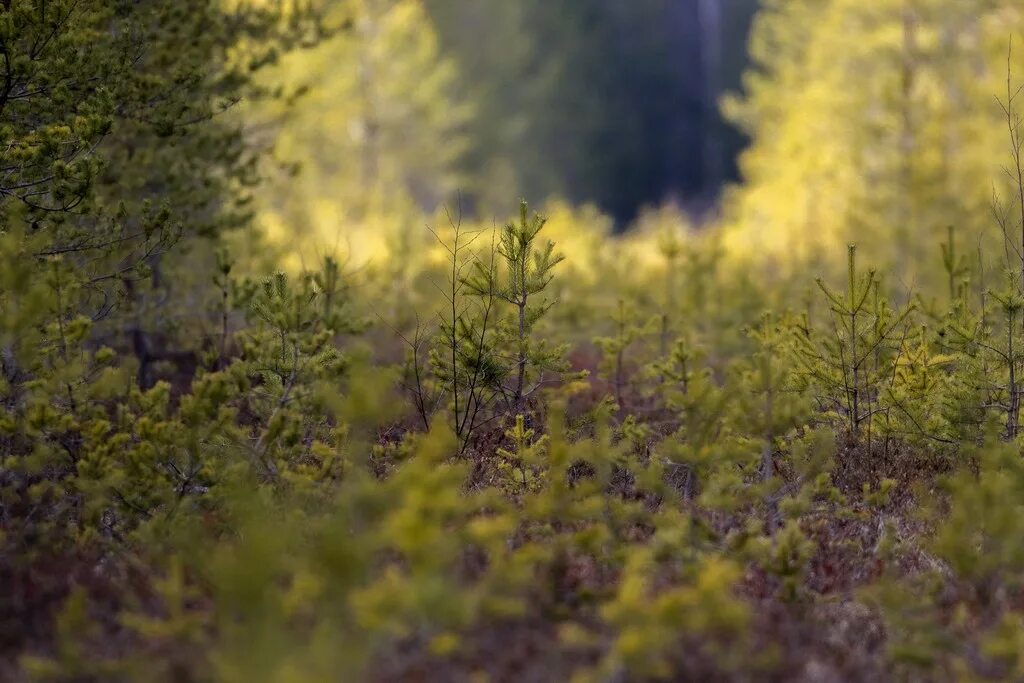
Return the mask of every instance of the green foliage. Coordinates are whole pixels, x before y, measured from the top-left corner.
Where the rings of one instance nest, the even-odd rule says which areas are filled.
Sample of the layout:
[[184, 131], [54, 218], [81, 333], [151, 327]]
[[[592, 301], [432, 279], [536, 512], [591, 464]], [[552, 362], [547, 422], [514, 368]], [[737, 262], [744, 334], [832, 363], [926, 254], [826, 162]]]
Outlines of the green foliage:
[[[259, 147], [223, 109], [243, 96], [273, 95], [254, 74], [282, 51], [320, 36], [316, 14], [205, 2], [12, 2], [0, 3], [0, 530], [0, 678], [64, 681], [283, 681], [444, 679], [703, 680], [812, 677], [814, 665], [843, 660], [834, 678], [1019, 679], [1021, 668], [1024, 467], [1020, 436], [1022, 297], [1013, 225], [1002, 212], [1005, 280], [986, 277], [991, 256], [964, 257], [950, 229], [943, 244], [923, 238], [937, 259], [911, 304], [874, 270], [860, 272], [851, 246], [844, 289], [817, 282], [824, 298], [796, 304], [803, 280], [767, 279], [727, 253], [724, 233], [713, 227], [698, 236], [670, 209], [647, 213], [636, 233], [619, 239], [596, 213], [555, 204], [549, 221], [526, 206], [499, 230], [451, 215], [431, 251], [408, 241], [397, 262], [360, 271], [328, 255], [314, 268], [248, 274], [228, 229], [246, 225]], [[357, 20], [332, 48], [365, 64], [389, 64], [437, 77], [420, 92], [361, 104], [362, 116], [400, 110], [393, 137], [415, 118], [400, 102], [430, 100], [449, 79], [413, 2], [343, 5]], [[770, 6], [766, 26], [810, 33], [813, 21], [860, 17], [854, 34], [886, 37], [892, 7], [834, 2]], [[902, 209], [889, 191], [867, 198], [851, 189], [848, 220], [867, 223], [941, 208], [918, 146]], [[771, 82], [754, 79], [750, 113], [768, 131], [788, 116], [765, 100]], [[790, 78], [804, 52], [780, 34], [781, 51], [758, 78]], [[910, 23], [944, 25], [938, 3], [908, 3]], [[403, 166], [397, 153], [372, 184], [394, 190]], [[924, 73], [940, 73], [936, 37], [920, 47]], [[1013, 150], [1021, 148], [1012, 87], [1004, 104]], [[891, 177], [894, 161], [882, 155], [879, 177]]]
[[745, 605], [729, 594], [739, 574], [737, 567], [719, 558], [710, 557], [691, 569], [696, 577], [695, 584], [662, 589], [652, 597], [652, 575], [657, 566], [652, 557], [652, 550], [635, 550], [626, 566], [617, 597], [604, 608], [603, 615], [616, 629], [617, 636], [608, 655], [601, 665], [604, 678], [628, 672], [638, 676], [663, 678], [671, 675], [670, 657], [677, 647], [680, 636], [701, 636], [703, 647], [721, 646], [744, 632], [749, 616]]
[[446, 403], [455, 433], [465, 451], [478, 427], [501, 417], [523, 412], [538, 391], [555, 377], [566, 379], [574, 377], [564, 359], [566, 345], [550, 345], [536, 334], [537, 325], [555, 302], [538, 298], [552, 282], [554, 269], [561, 261], [552, 242], [540, 243], [538, 236], [546, 221], [538, 215], [530, 216], [526, 202], [520, 204], [519, 220], [507, 223], [486, 247], [479, 250], [474, 246], [483, 233], [466, 231], [460, 222], [451, 221], [451, 240], [445, 241], [435, 233], [447, 256], [444, 286], [437, 286], [445, 305], [436, 315], [437, 332], [429, 342], [428, 363], [422, 363], [422, 351], [427, 341], [418, 323], [413, 338], [403, 337], [410, 351], [406, 366], [407, 386], [423, 425], [428, 425], [439, 403]]
[[[635, 343], [645, 338], [649, 333], [649, 326], [643, 325], [634, 312], [627, 311], [625, 302], [620, 299], [612, 321], [614, 328], [614, 334], [596, 338], [595, 343], [602, 353], [602, 363], [599, 369], [605, 380], [612, 390], [612, 395], [620, 410], [624, 409], [628, 378], [629, 351]], [[682, 370], [685, 374], [685, 363]]]
[[535, 490], [541, 478], [542, 469], [545, 464], [544, 457], [547, 438], [543, 436], [535, 439], [535, 430], [525, 428], [525, 418], [517, 414], [514, 428], [506, 431], [506, 436], [514, 446], [514, 450], [498, 448], [496, 452], [503, 461], [497, 466], [504, 481], [503, 487], [509, 492], [518, 491], [525, 493]]
[[[838, 245], [857, 240], [863, 255], [906, 276], [906, 281], [945, 288], [945, 274], [930, 262], [950, 223], [994, 252], [1001, 249], [996, 232], [989, 230], [993, 189], [1007, 197], [1014, 183], [996, 167], [1005, 157], [1006, 118], [992, 97], [1006, 98], [1007, 44], [1020, 45], [1024, 18], [1013, 0], [878, 0], [869, 4], [852, 0], [767, 0], [755, 21], [749, 46], [754, 67], [744, 77], [742, 95], [727, 99], [725, 113], [755, 141], [740, 160], [743, 182], [730, 203], [728, 244], [753, 256], [771, 255], [783, 268], [802, 258], [822, 258], [841, 267]], [[872, 78], [851, 80], [850, 74], [869, 72]], [[1019, 49], [1010, 62], [1019, 74]]]
[[[257, 169], [267, 179], [250, 204], [269, 243], [253, 253], [253, 260], [294, 268], [327, 255], [384, 269], [391, 278], [418, 265], [406, 262], [426, 246], [422, 234], [409, 228], [423, 224], [421, 217], [454, 200], [469, 180], [460, 172], [460, 161], [470, 146], [463, 133], [474, 117], [475, 103], [455, 94], [459, 75], [452, 60], [443, 54], [437, 32], [421, 0], [309, 0], [284, 6], [320, 8], [328, 35], [308, 49], [287, 51], [257, 75], [257, 86], [273, 94], [280, 90], [282, 97], [249, 99], [241, 104], [247, 142], [256, 147], [272, 146], [274, 152]], [[404, 315], [408, 310], [400, 299], [394, 303]]]
[[752, 434], [760, 433], [762, 454], [760, 469], [762, 479], [770, 479], [774, 473], [773, 454], [779, 448], [781, 439], [807, 422], [810, 412], [810, 406], [805, 393], [795, 389], [795, 364], [792, 359], [791, 342], [786, 323], [765, 315], [759, 326], [751, 330], [750, 335], [757, 349], [749, 358], [749, 362], [741, 363], [737, 369], [738, 376], [733, 380], [738, 387], [743, 387], [738, 404], [740, 414], [734, 419], [745, 424], [745, 428]]
[[772, 538], [763, 538], [751, 548], [756, 562], [768, 572], [780, 580], [783, 599], [792, 600], [796, 598], [802, 589], [808, 562], [814, 550], [813, 544], [807, 539], [801, 530], [797, 521], [791, 520]]
[[802, 363], [805, 381], [817, 395], [817, 400], [845, 424], [850, 433], [857, 436], [865, 429], [869, 434], [875, 411], [874, 406], [882, 395], [884, 384], [892, 375], [891, 369], [899, 354], [898, 334], [913, 310], [909, 307], [894, 312], [880, 295], [880, 283], [873, 269], [863, 274], [856, 271], [856, 245], [848, 247], [848, 274], [846, 291], [841, 293], [833, 290], [819, 279], [818, 284], [829, 304], [831, 330], [823, 334], [796, 334], [799, 341], [798, 356]]
[[501, 356], [512, 360], [509, 383], [503, 382], [502, 393], [512, 410], [522, 410], [527, 400], [542, 386], [545, 373], [564, 373], [570, 369], [563, 359], [567, 350], [565, 346], [551, 348], [534, 334], [535, 327], [555, 302], [537, 299], [554, 279], [554, 269], [565, 257], [556, 254], [553, 241], [540, 242], [538, 236], [547, 220], [538, 215], [530, 216], [526, 201], [520, 203], [518, 222], [508, 222], [501, 231], [496, 249], [504, 268], [486, 267], [478, 260], [474, 274], [466, 282], [477, 296], [493, 296], [512, 307], [512, 318], [496, 330], [496, 345]]
[[[972, 582], [981, 592], [994, 590], [994, 583], [1012, 578], [1012, 571], [1019, 566], [1024, 546], [1019, 541], [1020, 514], [1015, 502], [1019, 499], [1018, 487], [1024, 484], [1024, 466], [1017, 450], [1013, 445], [995, 443], [981, 449], [977, 457], [977, 471], [963, 470], [947, 481], [950, 497], [948, 514], [941, 515], [943, 521], [935, 539], [935, 552], [961, 577]], [[969, 538], [976, 544], [977, 552], [965, 552], [962, 541]]]

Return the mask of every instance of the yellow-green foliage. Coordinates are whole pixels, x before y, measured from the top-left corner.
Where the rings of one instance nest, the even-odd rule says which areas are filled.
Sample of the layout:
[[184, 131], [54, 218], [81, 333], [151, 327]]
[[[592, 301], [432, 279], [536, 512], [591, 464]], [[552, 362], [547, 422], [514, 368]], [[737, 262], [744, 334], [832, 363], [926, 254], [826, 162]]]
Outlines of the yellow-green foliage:
[[[0, 2], [0, 411], [0, 678], [61, 681], [130, 681], [591, 680], [831, 679], [1018, 680], [1023, 674], [1024, 465], [1019, 415], [1024, 387], [1022, 188], [995, 213], [999, 236], [977, 239], [1007, 131], [1015, 173], [1023, 145], [1012, 78], [1001, 131], [980, 101], [996, 91], [994, 63], [1023, 19], [1015, 3], [947, 0], [768, 2], [753, 36], [758, 68], [733, 112], [756, 137], [744, 162], [746, 183], [725, 198], [725, 222], [698, 228], [677, 208], [650, 209], [621, 237], [599, 211], [553, 199], [537, 214], [524, 203], [498, 228], [451, 200], [464, 110], [449, 97], [454, 74], [418, 1], [352, 0], [325, 10], [160, 0], [121, 4]], [[303, 180], [252, 199], [260, 137], [220, 111], [245, 95], [271, 97], [246, 108], [247, 122], [280, 117], [280, 154], [310, 167]], [[841, 288], [819, 260], [857, 233]], [[331, 86], [303, 95], [273, 84], [293, 74]], [[360, 241], [357, 249], [336, 249], [335, 228]], [[821, 265], [822, 280], [789, 273]], [[771, 269], [781, 252], [791, 268]]]
[[247, 108], [246, 118], [257, 122], [258, 142], [264, 142], [267, 129], [276, 131], [272, 181], [258, 199], [260, 223], [291, 269], [327, 256], [352, 256], [360, 262], [407, 259], [425, 244], [421, 230], [421, 207], [438, 208], [463, 186], [455, 165], [466, 144], [460, 138], [462, 124], [472, 113], [472, 107], [454, 100], [455, 65], [442, 54], [435, 31], [421, 0], [347, 0], [325, 3], [325, 22], [335, 33], [312, 48], [287, 53], [260, 76], [266, 87], [286, 89], [287, 99], [254, 102]]
[[[823, 257], [840, 264], [833, 249], [855, 239], [875, 261], [904, 269], [930, 253], [950, 223], [976, 236], [988, 230], [993, 184], [1006, 189], [996, 161], [1005, 155], [1005, 121], [993, 97], [1006, 97], [1007, 48], [1011, 37], [1021, 46], [1024, 15], [1018, 2], [974, 0], [796, 0], [770, 0], [756, 20], [750, 47], [756, 66], [744, 79], [744, 93], [726, 102], [726, 112], [756, 140], [742, 160], [744, 183], [729, 201], [728, 246], [752, 255], [770, 254], [783, 266], [794, 255]], [[935, 269], [922, 267], [916, 271], [927, 278]]]

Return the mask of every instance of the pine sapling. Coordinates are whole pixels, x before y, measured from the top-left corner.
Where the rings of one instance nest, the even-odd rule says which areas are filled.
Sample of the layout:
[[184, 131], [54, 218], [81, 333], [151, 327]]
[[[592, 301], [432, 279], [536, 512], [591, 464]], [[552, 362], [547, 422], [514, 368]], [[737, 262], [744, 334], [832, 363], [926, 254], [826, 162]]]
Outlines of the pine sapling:
[[473, 246], [483, 232], [464, 230], [460, 217], [456, 222], [449, 219], [454, 232], [451, 241], [447, 242], [435, 235], [449, 255], [447, 279], [444, 288], [439, 287], [445, 299], [445, 309], [437, 314], [439, 333], [430, 357], [433, 372], [449, 397], [453, 430], [463, 451], [468, 447], [471, 438], [496, 397], [495, 387], [500, 383], [503, 373], [494, 345], [494, 328], [496, 323], [497, 283], [494, 245], [482, 255]]
[[1017, 325], [1024, 307], [1024, 300], [1014, 272], [1008, 272], [1008, 285], [1003, 291], [990, 293], [991, 298], [997, 302], [1003, 314], [1005, 346], [997, 347], [989, 345], [989, 349], [994, 352], [1004, 365], [1006, 369], [1005, 404], [998, 399], [996, 404], [1003, 408], [1006, 414], [1005, 427], [1005, 437], [1010, 440], [1015, 439], [1019, 431], [1020, 417], [1021, 388], [1018, 374], [1021, 357], [1020, 342], [1017, 330]]
[[817, 283], [830, 305], [831, 329], [827, 333], [815, 334], [810, 330], [796, 334], [797, 352], [804, 379], [820, 391], [818, 398], [821, 403], [841, 415], [850, 434], [859, 439], [863, 425], [870, 429], [870, 422], [877, 409], [871, 406], [879, 399], [882, 381], [889, 375], [896, 355], [896, 334], [915, 309], [911, 304], [893, 312], [879, 293], [880, 287], [874, 269], [859, 274], [856, 264], [856, 245], [848, 246], [847, 285], [845, 292], [836, 292], [819, 278]]
[[549, 349], [532, 335], [536, 325], [556, 302], [538, 298], [553, 280], [555, 267], [565, 259], [563, 255], [555, 253], [554, 242], [540, 240], [539, 235], [547, 220], [538, 214], [530, 216], [527, 203], [523, 200], [520, 204], [518, 221], [509, 221], [501, 230], [497, 250], [503, 266], [500, 276], [496, 269], [487, 269], [477, 262], [475, 276], [468, 281], [474, 292], [485, 297], [492, 292], [500, 300], [512, 306], [514, 313], [514, 327], [509, 341], [513, 351], [513, 370], [507, 390], [510, 410], [516, 413], [523, 412], [525, 402], [542, 384], [544, 371], [567, 369], [561, 361], [564, 348]]

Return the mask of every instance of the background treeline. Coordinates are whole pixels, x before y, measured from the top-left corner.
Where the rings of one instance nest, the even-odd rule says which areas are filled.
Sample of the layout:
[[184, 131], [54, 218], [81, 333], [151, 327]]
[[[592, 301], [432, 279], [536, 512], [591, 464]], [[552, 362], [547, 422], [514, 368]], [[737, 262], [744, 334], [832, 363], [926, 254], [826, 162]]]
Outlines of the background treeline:
[[718, 98], [738, 85], [745, 59], [747, 29], [758, 3], [752, 0], [671, 2], [651, 0], [627, 3], [608, 1], [581, 3], [564, 1], [550, 2], [426, 2], [445, 52], [455, 58], [460, 74], [459, 92], [479, 106], [467, 133], [477, 144], [465, 162], [465, 170], [485, 188], [502, 179], [501, 163], [515, 192], [537, 203], [557, 194], [577, 203], [594, 202], [621, 222], [631, 221], [639, 207], [674, 198], [679, 201], [710, 200], [725, 181], [735, 177], [733, 161], [739, 143], [718, 112]]
[[[677, 205], [644, 208], [624, 233], [615, 215], [650, 199], [620, 171], [690, 124], [630, 101], [675, 79], [675, 30], [696, 32], [692, 20], [659, 21], [688, 3], [431, 3], [408, 0], [243, 3], [213, 0], [12, 0], [0, 4], [0, 585], [0, 679], [17, 681], [648, 680], [1020, 680], [1024, 675], [1024, 433], [1024, 63], [1024, 8], [1009, 0], [766, 0], [752, 26], [751, 67], [723, 112], [752, 138], [717, 220], [695, 230]], [[636, 128], [629, 145], [594, 111], [604, 108]], [[553, 198], [517, 205], [508, 194], [550, 184]]]
[[[554, 197], [596, 205], [623, 229], [643, 207], [673, 200], [698, 215], [708, 211], [725, 182], [736, 179], [736, 157], [743, 144], [742, 134], [722, 117], [717, 103], [726, 92], [738, 89], [746, 58], [746, 36], [758, 3], [754, 0], [540, 2], [366, 0], [324, 4], [330, 14], [352, 20], [353, 31], [314, 50], [286, 58], [273, 76], [279, 82], [316, 85], [287, 124], [277, 152], [284, 171], [300, 163], [308, 172], [297, 182], [284, 180], [268, 205], [274, 218], [284, 212], [288, 235], [306, 223], [314, 241], [334, 245], [339, 215], [366, 226], [361, 257], [388, 226], [404, 221], [396, 205], [406, 202], [430, 211], [459, 197], [466, 211], [486, 218], [505, 211], [509, 195], [538, 203]], [[377, 195], [387, 195], [387, 207], [375, 211], [366, 204]], [[407, 217], [399, 232], [419, 227]], [[276, 114], [262, 109], [257, 115], [274, 119]]]

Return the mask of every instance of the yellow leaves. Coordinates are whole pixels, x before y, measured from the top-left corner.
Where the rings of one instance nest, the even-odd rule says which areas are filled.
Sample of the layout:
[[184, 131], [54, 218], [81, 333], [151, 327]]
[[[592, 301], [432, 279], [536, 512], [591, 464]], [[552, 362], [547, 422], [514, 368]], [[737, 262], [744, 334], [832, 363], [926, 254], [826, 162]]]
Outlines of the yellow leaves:
[[92, 320], [85, 316], [77, 316], [64, 324], [64, 331], [65, 343], [72, 345], [77, 345], [84, 341], [89, 334], [92, 328]]
[[548, 437], [544, 435], [534, 440], [535, 430], [526, 428], [524, 415], [517, 415], [512, 429], [506, 430], [505, 435], [512, 443], [514, 450], [498, 448], [496, 452], [501, 459], [496, 470], [501, 479], [502, 486], [511, 494], [523, 494], [537, 491], [543, 484], [546, 471], [545, 455]]
[[[126, 368], [116, 367], [105, 367], [100, 369], [87, 388], [87, 393], [90, 398], [101, 401], [122, 398], [125, 394], [125, 388], [130, 385], [132, 379]], [[97, 364], [103, 362], [97, 360]]]
[[[158, 415], [165, 414], [170, 400], [170, 384], [165, 381], [159, 381], [151, 388], [145, 391], [139, 390], [133, 390], [133, 394], [132, 399], [137, 406], [140, 413], [152, 413]], [[204, 384], [198, 383], [194, 388], [201, 389]], [[195, 400], [190, 397], [185, 400]]]
[[[919, 2], [832, 0], [822, 3], [796, 3], [765, 9], [754, 30], [751, 51], [762, 72], [748, 80], [745, 99], [728, 103], [730, 117], [744, 121], [756, 140], [741, 161], [746, 182], [727, 201], [727, 243], [730, 250], [759, 260], [774, 256], [784, 268], [820, 252], [826, 255], [854, 236], [884, 259], [904, 259], [898, 264], [905, 269], [930, 254], [913, 244], [930, 244], [935, 230], [951, 220], [980, 234], [986, 201], [997, 178], [993, 164], [1002, 149], [997, 109], [991, 101], [1005, 75], [1006, 36], [1020, 30], [1020, 21], [995, 25], [994, 16], [1004, 15], [1016, 3], [942, 0], [925, 9]], [[994, 40], [1002, 49], [991, 52], [983, 45]], [[850, 77], [870, 71], [871, 79]]]
[[419, 0], [398, 0], [394, 2], [353, 2], [328, 9], [328, 23], [352, 22], [352, 27], [309, 49], [286, 54], [261, 77], [264, 85], [284, 84], [288, 89], [314, 84], [301, 98], [301, 106], [289, 108], [275, 101], [252, 104], [246, 113], [249, 120], [274, 122], [276, 148], [284, 162], [302, 164], [301, 176], [274, 174], [259, 197], [259, 221], [292, 270], [316, 255], [342, 253], [358, 265], [382, 265], [410, 247], [409, 232], [427, 221], [427, 213], [453, 196], [460, 185], [454, 164], [463, 147], [461, 126], [471, 112], [453, 97], [454, 66], [442, 52], [432, 24]]
[[18, 427], [18, 423], [15, 415], [6, 410], [0, 411], [0, 434], [6, 436], [10, 436], [14, 434]]
[[58, 429], [60, 425], [67, 425], [71, 419], [70, 416], [62, 416], [49, 403], [35, 403], [28, 406], [26, 413], [26, 425], [32, 429], [39, 430], [53, 426]]

